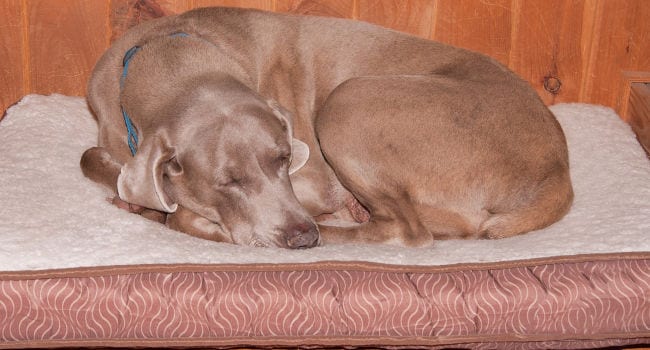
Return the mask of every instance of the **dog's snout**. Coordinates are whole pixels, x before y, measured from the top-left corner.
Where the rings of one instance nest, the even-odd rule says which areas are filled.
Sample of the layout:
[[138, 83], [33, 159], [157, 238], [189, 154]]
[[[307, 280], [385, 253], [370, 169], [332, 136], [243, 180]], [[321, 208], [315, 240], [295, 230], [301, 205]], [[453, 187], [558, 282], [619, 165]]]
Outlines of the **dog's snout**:
[[288, 248], [297, 249], [301, 249], [314, 247], [318, 244], [319, 236], [319, 232], [315, 224], [311, 223], [300, 223], [302, 224], [297, 224], [289, 228], [286, 233], [286, 240]]

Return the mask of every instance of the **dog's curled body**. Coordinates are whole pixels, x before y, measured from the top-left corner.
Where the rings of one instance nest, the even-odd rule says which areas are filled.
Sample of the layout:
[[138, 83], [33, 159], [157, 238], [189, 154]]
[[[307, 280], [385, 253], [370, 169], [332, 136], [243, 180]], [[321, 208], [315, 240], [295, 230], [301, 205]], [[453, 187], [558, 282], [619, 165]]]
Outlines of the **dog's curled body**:
[[[101, 57], [90, 79], [88, 101], [99, 123], [99, 145], [82, 156], [82, 169], [89, 178], [112, 187], [125, 201], [169, 213], [167, 221], [171, 227], [209, 239], [262, 246], [311, 247], [320, 241], [312, 217], [348, 220], [344, 225], [319, 224], [321, 242], [388, 243], [413, 246], [430, 245], [435, 239], [507, 237], [543, 227], [560, 219], [569, 209], [573, 195], [570, 181], [566, 140], [556, 120], [528, 84], [495, 61], [483, 55], [360, 22], [228, 8], [206, 8], [147, 22], [130, 30]], [[138, 154], [130, 155], [121, 107], [131, 116], [139, 137]], [[136, 45], [140, 48], [129, 63], [129, 69], [121, 87], [124, 53]]]

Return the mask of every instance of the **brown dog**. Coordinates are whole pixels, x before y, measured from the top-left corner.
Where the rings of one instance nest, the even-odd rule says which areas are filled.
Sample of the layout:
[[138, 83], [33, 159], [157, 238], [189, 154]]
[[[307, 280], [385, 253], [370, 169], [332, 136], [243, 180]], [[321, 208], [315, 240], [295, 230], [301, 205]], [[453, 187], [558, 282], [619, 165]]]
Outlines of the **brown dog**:
[[205, 238], [241, 244], [306, 248], [322, 242], [369, 242], [416, 246], [430, 245], [435, 239], [454, 238], [507, 237], [546, 226], [560, 219], [569, 209], [572, 197], [565, 138], [556, 120], [528, 85], [503, 66], [486, 56], [367, 24], [348, 20], [269, 13], [253, 10], [209, 8], [147, 22], [129, 31], [106, 52], [95, 68], [89, 86], [89, 102], [99, 121], [99, 146], [86, 151], [80, 164], [87, 177], [113, 188], [123, 201], [170, 214], [166, 220], [168, 226]]

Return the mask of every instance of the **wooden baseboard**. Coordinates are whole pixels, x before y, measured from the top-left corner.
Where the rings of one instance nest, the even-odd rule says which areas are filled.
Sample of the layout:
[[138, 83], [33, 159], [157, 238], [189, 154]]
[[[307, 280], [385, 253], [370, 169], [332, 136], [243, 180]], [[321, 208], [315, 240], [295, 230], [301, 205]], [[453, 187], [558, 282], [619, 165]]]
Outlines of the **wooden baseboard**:
[[637, 83], [646, 83], [650, 82], [650, 71], [622, 71], [622, 75], [620, 81], [621, 85], [619, 91], [621, 91], [616, 108], [619, 115], [623, 120], [628, 121], [629, 119], [629, 108], [630, 96], [632, 84]]
[[650, 83], [632, 83], [630, 87], [628, 107], [627, 112], [627, 120], [636, 134], [639, 141], [650, 157]]

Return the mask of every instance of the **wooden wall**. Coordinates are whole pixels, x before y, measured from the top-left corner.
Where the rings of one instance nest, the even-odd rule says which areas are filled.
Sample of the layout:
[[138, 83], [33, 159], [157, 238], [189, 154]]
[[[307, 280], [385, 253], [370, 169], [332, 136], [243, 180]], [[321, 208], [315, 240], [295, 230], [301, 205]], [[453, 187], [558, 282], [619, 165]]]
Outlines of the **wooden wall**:
[[530, 82], [548, 104], [573, 101], [603, 104], [621, 109], [625, 89], [622, 71], [650, 71], [650, 0], [109, 0], [0, 0], [0, 7], [0, 90], [0, 112], [27, 93], [84, 95], [87, 78], [95, 62], [111, 41], [130, 26], [151, 18], [180, 12], [196, 7], [216, 5], [251, 7], [274, 11], [342, 17], [366, 21], [485, 53], [507, 65]]

